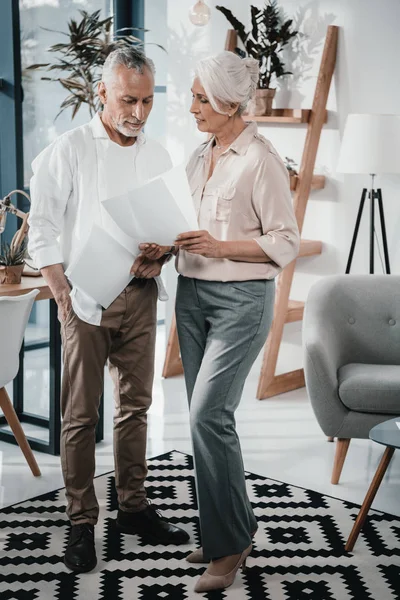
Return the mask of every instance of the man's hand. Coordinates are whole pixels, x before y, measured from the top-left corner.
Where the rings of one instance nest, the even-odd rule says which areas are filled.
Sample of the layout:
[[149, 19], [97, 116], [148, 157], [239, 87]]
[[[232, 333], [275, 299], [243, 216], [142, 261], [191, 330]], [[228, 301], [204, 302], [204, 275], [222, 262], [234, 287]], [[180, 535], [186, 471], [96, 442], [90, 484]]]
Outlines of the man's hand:
[[59, 295], [54, 297], [58, 307], [58, 319], [61, 323], [65, 322], [72, 307], [72, 304], [70, 296], [68, 292], [64, 292]]
[[60, 263], [41, 268], [41, 273], [49, 287], [56, 302], [58, 307], [58, 318], [60, 322], [64, 322], [67, 318], [72, 306], [70, 295], [71, 288], [65, 276], [64, 272], [63, 265]]
[[193, 231], [180, 234], [175, 242], [176, 246], [183, 249], [192, 254], [198, 254], [208, 258], [223, 258], [223, 242], [216, 240], [208, 231], [202, 230], [200, 231]]
[[152, 260], [140, 253], [133, 264], [130, 272], [138, 278], [142, 278], [151, 279], [161, 274], [162, 264], [157, 260]]
[[152, 260], [158, 260], [162, 257], [167, 253], [172, 252], [173, 246], [161, 246], [157, 244], [153, 243], [143, 243], [139, 245], [139, 249], [141, 250], [143, 255]]

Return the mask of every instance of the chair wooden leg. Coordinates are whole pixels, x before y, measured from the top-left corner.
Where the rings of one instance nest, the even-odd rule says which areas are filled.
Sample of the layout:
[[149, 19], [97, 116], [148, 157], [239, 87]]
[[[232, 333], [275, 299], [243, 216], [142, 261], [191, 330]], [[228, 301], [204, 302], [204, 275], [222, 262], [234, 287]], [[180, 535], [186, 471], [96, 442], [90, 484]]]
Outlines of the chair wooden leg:
[[25, 435], [20, 422], [5, 388], [4, 387], [0, 389], [0, 407], [13, 433], [18, 444], [21, 449], [34, 476], [40, 476], [41, 474], [40, 470]]
[[338, 438], [337, 443], [333, 469], [331, 481], [332, 484], [338, 484], [347, 453], [348, 449], [351, 439]]
[[363, 526], [369, 510], [377, 492], [395, 450], [393, 447], [387, 447], [383, 455], [370, 486], [353, 527], [345, 547], [345, 549], [348, 553], [352, 551], [356, 541]]

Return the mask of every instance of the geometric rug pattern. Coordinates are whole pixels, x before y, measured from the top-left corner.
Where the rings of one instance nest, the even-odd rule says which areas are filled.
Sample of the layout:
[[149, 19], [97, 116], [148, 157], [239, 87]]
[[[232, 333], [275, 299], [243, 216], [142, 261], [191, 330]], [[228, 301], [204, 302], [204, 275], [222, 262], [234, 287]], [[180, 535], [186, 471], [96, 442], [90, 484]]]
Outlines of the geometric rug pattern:
[[400, 600], [400, 518], [372, 509], [352, 554], [344, 552], [344, 545], [360, 507], [354, 504], [250, 473], [246, 473], [248, 491], [259, 525], [246, 573], [239, 573], [233, 586], [227, 590], [200, 595], [193, 592], [194, 583], [205, 567], [185, 562], [185, 556], [195, 547], [201, 545], [197, 509], [192, 457], [176, 451], [148, 460], [147, 492], [152, 503], [164, 516], [190, 533], [191, 542], [183, 547], [144, 545], [140, 537], [126, 535], [116, 530], [117, 501], [112, 473], [95, 478], [95, 485], [100, 507], [100, 519], [95, 531], [98, 565], [92, 573], [73, 574], [64, 566], [63, 556], [69, 533], [69, 525], [65, 515], [64, 489], [58, 490], [0, 510], [0, 600], [180, 600], [206, 598], [210, 600], [386, 600]]

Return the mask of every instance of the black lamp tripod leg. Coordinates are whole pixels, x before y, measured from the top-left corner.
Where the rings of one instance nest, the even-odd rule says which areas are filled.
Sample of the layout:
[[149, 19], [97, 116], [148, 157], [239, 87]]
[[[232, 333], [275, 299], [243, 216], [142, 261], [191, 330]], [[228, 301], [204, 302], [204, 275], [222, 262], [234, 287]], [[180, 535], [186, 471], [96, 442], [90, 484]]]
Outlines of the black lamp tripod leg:
[[386, 274], [391, 274], [390, 268], [388, 248], [387, 243], [386, 230], [384, 212], [382, 196], [381, 189], [377, 189], [376, 196], [378, 200], [378, 204], [381, 224], [382, 239], [383, 245], [384, 256], [385, 262]]
[[350, 273], [351, 266], [355, 247], [362, 215], [363, 210], [365, 202], [367, 191], [365, 187], [362, 192], [359, 208], [358, 212], [354, 231], [352, 241], [345, 273], [347, 274]]
[[374, 242], [375, 220], [375, 191], [376, 190], [372, 189], [369, 194], [370, 198], [370, 274], [374, 274]]

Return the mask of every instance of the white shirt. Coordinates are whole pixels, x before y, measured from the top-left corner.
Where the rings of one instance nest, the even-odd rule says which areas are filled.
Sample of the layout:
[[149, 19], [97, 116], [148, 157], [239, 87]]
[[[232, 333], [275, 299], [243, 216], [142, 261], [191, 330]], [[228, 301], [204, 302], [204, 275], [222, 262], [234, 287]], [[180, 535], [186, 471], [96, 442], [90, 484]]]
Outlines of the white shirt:
[[[129, 249], [131, 245], [131, 239], [123, 233], [107, 213], [101, 203], [105, 199], [125, 192], [170, 169], [172, 164], [169, 154], [159, 143], [148, 139], [141, 133], [133, 146], [122, 147], [110, 139], [97, 113], [89, 123], [67, 132], [58, 138], [38, 155], [32, 163], [33, 175], [30, 183], [31, 203], [28, 251], [38, 269], [55, 264], [62, 263], [65, 270], [85, 243], [94, 224], [103, 228], [120, 243]], [[74, 286], [71, 291], [72, 306], [79, 318], [94, 325], [101, 325], [102, 307], [83, 291]], [[165, 299], [165, 291], [160, 278], [156, 278], [160, 299]]]

